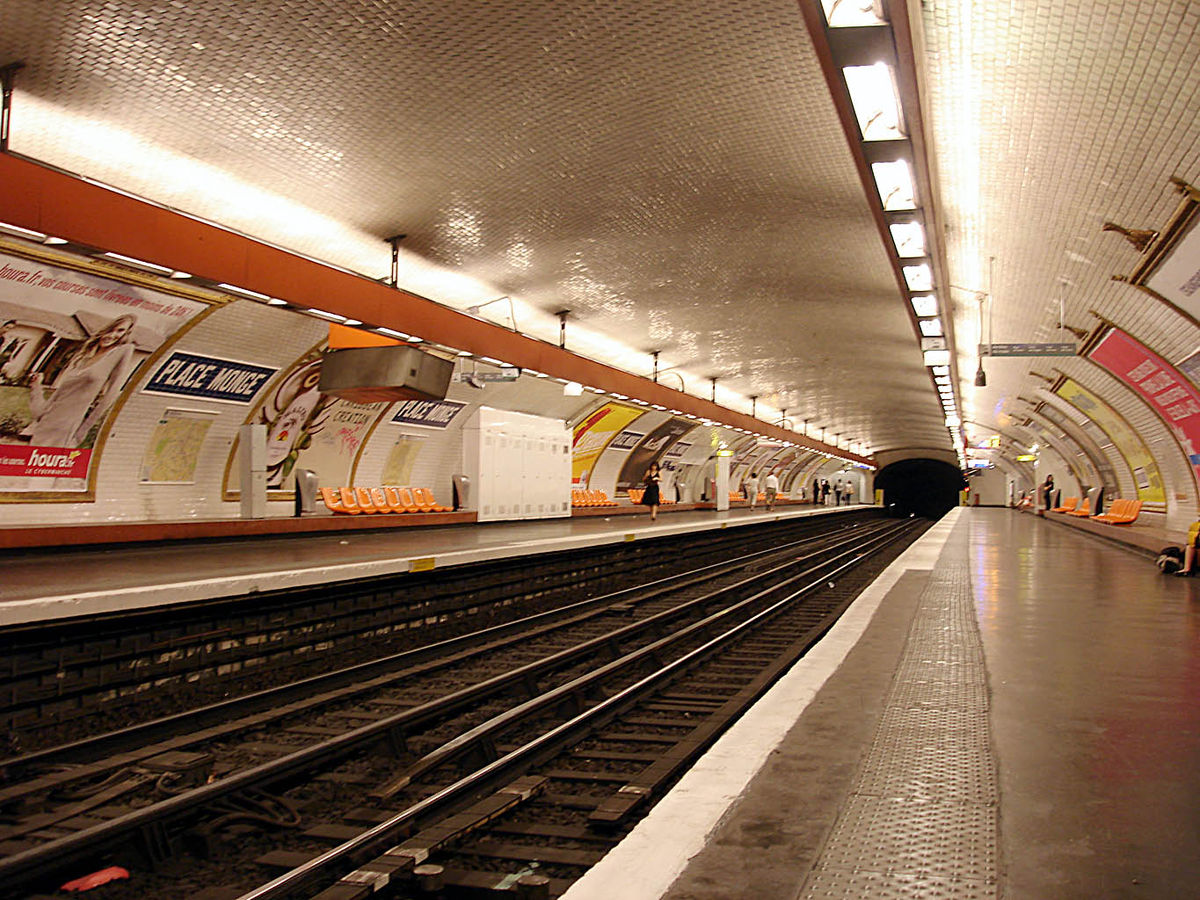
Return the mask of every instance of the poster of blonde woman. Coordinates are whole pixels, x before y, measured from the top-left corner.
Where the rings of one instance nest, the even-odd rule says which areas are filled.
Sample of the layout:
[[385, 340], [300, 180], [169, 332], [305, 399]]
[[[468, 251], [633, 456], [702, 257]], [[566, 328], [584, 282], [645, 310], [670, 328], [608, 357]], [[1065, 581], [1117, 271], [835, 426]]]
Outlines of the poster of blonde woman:
[[89, 473], [101, 450], [97, 443], [107, 420], [139, 365], [190, 319], [207, 308], [205, 304], [94, 274], [0, 253], [0, 421], [0, 493], [86, 492]]

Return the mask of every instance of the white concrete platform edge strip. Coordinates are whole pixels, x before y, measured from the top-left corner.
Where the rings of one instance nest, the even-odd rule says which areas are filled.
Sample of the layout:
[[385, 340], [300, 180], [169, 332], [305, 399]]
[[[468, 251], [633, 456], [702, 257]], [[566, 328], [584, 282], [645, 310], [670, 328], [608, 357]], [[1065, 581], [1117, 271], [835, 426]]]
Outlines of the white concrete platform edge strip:
[[854, 601], [831, 631], [701, 758], [625, 839], [562, 896], [562, 900], [650, 900], [661, 897], [684, 870], [689, 859], [704, 848], [717, 825], [804, 710], [862, 636], [883, 599], [906, 571], [932, 569], [963, 509], [954, 508], [899, 557]]
[[[596, 533], [501, 543], [483, 548], [275, 571], [65, 594], [0, 602], [0, 627], [66, 618], [140, 609], [341, 581], [408, 573], [419, 563], [432, 557], [438, 569], [516, 556], [515, 549], [525, 550], [529, 554], [590, 547], [710, 529], [713, 521], [651, 525], [632, 531], [616, 519], [611, 533]], [[722, 522], [721, 526], [730, 528], [819, 514], [819, 509], [778, 510], [761, 516], [748, 516]]]

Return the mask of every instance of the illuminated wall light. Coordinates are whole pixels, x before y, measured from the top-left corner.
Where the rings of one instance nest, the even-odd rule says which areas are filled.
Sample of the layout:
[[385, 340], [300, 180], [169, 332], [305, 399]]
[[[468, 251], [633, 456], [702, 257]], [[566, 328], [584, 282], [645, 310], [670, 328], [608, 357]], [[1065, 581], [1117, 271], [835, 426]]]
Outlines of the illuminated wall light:
[[925, 350], [923, 354], [925, 366], [948, 366], [950, 362], [950, 352], [947, 350]]
[[920, 318], [938, 316], [938, 304], [936, 295], [932, 294], [922, 294], [910, 298], [910, 302], [916, 315]]
[[921, 319], [918, 324], [922, 335], [928, 337], [939, 337], [944, 335], [941, 320], [934, 318], [932, 319]]
[[583, 392], [583, 386], [577, 382], [566, 382], [563, 387], [563, 392], [564, 396], [581, 396]]
[[274, 306], [288, 306], [287, 301], [278, 298], [268, 297], [266, 300], [266, 304]]
[[258, 300], [268, 302], [273, 299], [267, 295], [227, 283], [218, 283], [217, 287], [236, 294]]
[[907, 161], [897, 160], [890, 162], [876, 162], [871, 166], [883, 207], [887, 211], [912, 210], [916, 208], [914, 187]]
[[346, 318], [342, 324], [351, 327], [355, 326], [359, 326], [363, 324], [361, 320], [350, 318]]
[[137, 268], [142, 269], [158, 274], [167, 275], [171, 275], [174, 270], [168, 267], [134, 258], [111, 252], [104, 252], [102, 256]]
[[926, 255], [925, 232], [920, 222], [914, 222], [894, 223], [889, 226], [898, 255], [903, 258], [922, 257]]
[[47, 245], [59, 245], [68, 243], [68, 240], [57, 236], [48, 236], [44, 239], [43, 243]]
[[0, 231], [11, 235], [28, 239], [40, 242], [48, 242], [50, 237], [46, 234], [7, 223], [0, 222]]
[[890, 67], [881, 61], [869, 66], [852, 66], [843, 68], [843, 73], [864, 141], [897, 140], [905, 137], [900, 116], [900, 104], [894, 78]]
[[915, 291], [929, 291], [932, 287], [932, 272], [928, 264], [923, 264], [903, 267], [903, 273], [909, 289]]
[[376, 327], [375, 331], [386, 336], [394, 337], [403, 340], [409, 340], [411, 336], [405, 333], [385, 327]]
[[827, 23], [831, 28], [883, 25], [888, 23], [879, 15], [879, 4], [873, 0], [856, 0], [852, 2], [848, 0], [821, 0]]
[[934, 380], [936, 384], [951, 384], [951, 377], [947, 374], [939, 374], [935, 373]]
[[935, 376], [946, 376], [950, 375], [950, 371], [949, 366], [937, 366], [939, 367], [934, 367], [932, 371]]
[[345, 323], [345, 317], [344, 316], [313, 308], [309, 308], [305, 310], [308, 314], [324, 319], [340, 323]]
[[182, 280], [183, 279], [189, 279], [193, 276], [191, 274], [181, 271], [176, 270], [171, 272], [170, 278]]

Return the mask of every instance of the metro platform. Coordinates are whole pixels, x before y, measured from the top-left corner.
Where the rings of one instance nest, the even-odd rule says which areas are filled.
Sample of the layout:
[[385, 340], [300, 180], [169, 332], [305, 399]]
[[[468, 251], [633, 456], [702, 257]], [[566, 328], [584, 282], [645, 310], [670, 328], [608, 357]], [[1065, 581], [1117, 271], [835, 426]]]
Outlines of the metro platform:
[[[1051, 521], [998, 508], [954, 508], [859, 597], [832, 631], [735, 725], [622, 842], [563, 896], [568, 900], [795, 900], [802, 898], [1169, 898], [1198, 896], [1200, 860], [1200, 579], [1163, 576], [1143, 547], [1132, 553]], [[3, 623], [102, 611], [108, 603], [179, 602], [182, 588], [200, 596], [409, 569], [423, 558], [447, 565], [805, 515], [835, 515], [846, 508], [795, 506], [766, 510], [692, 511], [649, 517], [603, 517], [150, 547], [19, 554], [5, 560]]]

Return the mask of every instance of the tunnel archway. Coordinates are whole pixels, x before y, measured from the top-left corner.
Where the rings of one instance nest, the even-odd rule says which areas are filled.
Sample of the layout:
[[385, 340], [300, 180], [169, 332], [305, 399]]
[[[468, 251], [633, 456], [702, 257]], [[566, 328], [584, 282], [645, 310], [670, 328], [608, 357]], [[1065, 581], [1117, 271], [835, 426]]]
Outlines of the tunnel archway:
[[960, 494], [966, 483], [961, 471], [950, 463], [924, 458], [910, 458], [891, 463], [880, 470], [875, 479], [875, 489], [883, 491], [883, 504], [890, 514], [902, 517], [915, 516], [932, 519], [937, 519], [959, 504]]

